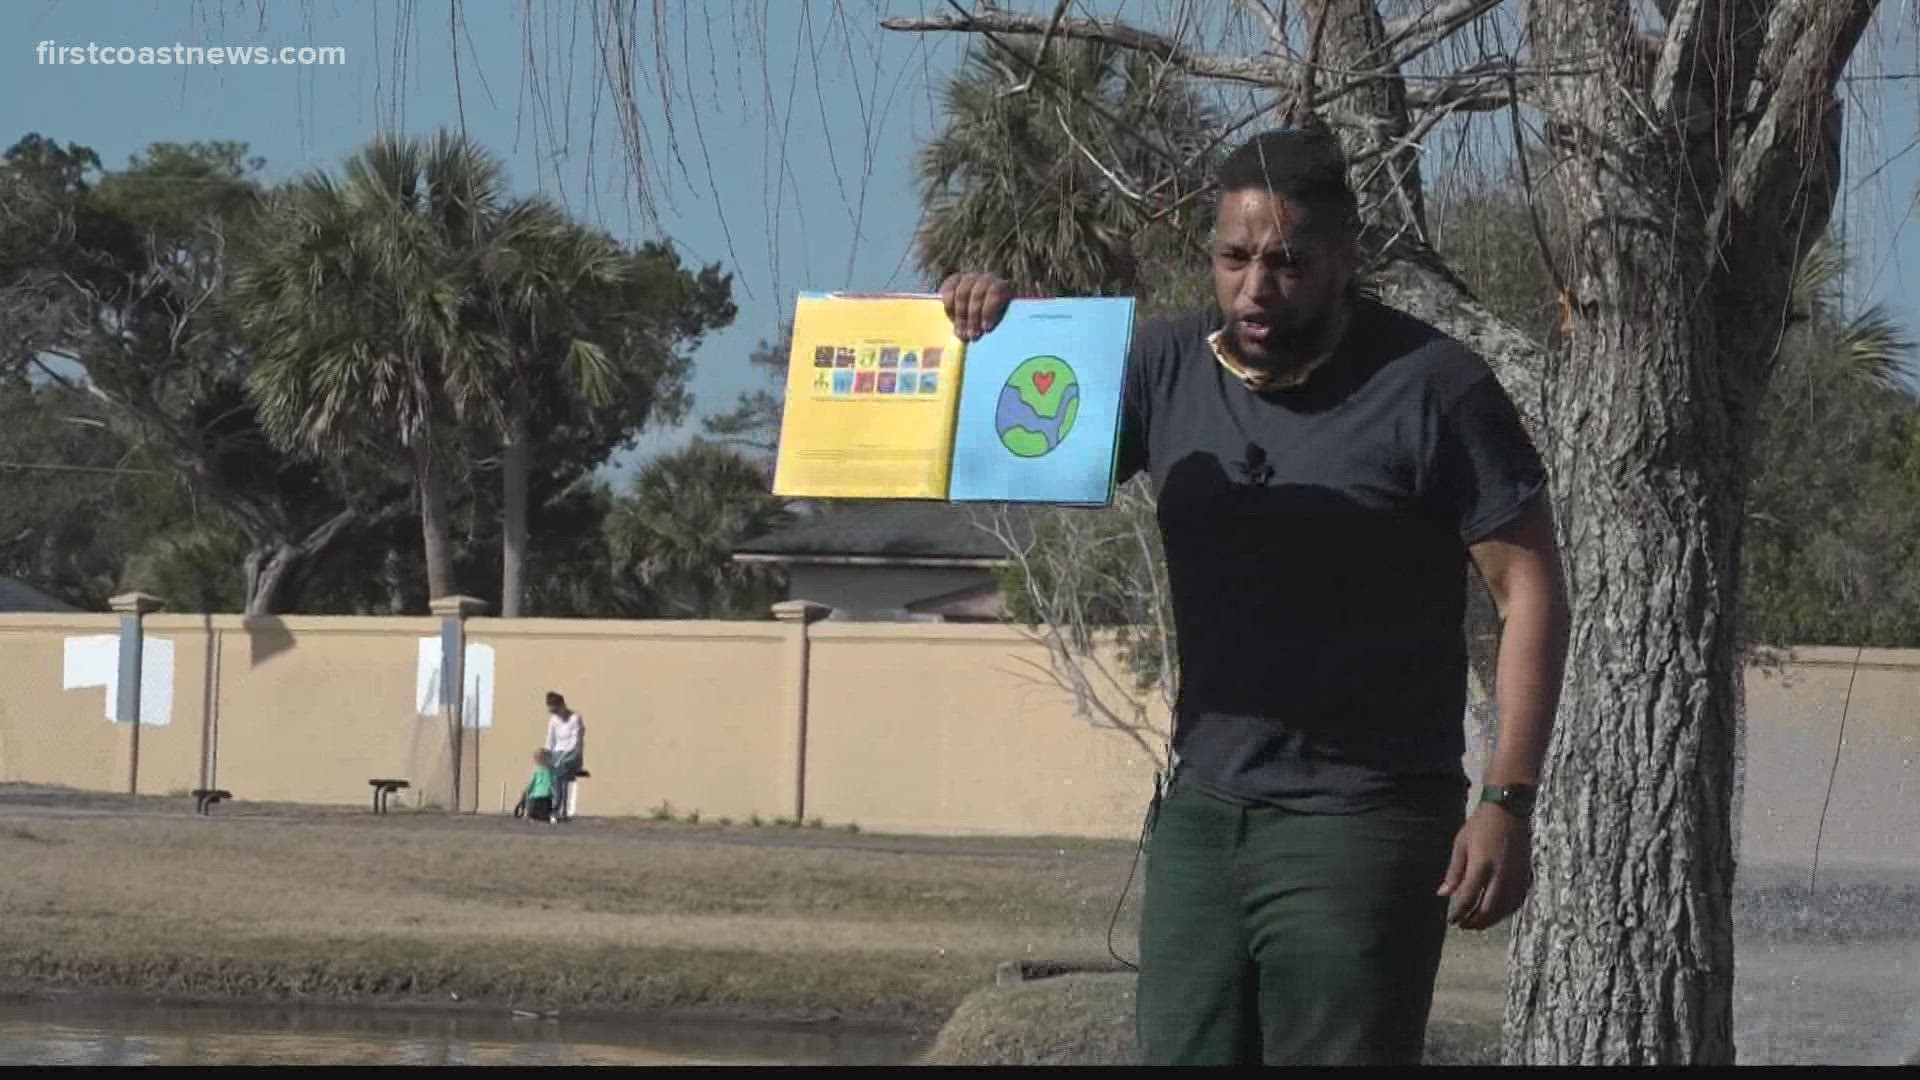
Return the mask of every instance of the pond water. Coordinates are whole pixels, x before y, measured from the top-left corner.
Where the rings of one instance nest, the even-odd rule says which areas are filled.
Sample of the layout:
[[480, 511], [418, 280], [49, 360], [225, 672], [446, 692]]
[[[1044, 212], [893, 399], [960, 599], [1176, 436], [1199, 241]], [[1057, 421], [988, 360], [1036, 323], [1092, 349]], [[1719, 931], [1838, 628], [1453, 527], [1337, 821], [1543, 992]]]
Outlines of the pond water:
[[471, 1014], [428, 1014], [398, 1010], [247, 1006], [111, 1005], [56, 1000], [0, 1002], [0, 1066], [59, 1065], [82, 1066], [325, 1064], [362, 1065], [687, 1065], [691, 1064], [878, 1065], [910, 1063], [925, 1044], [902, 1034], [700, 1021], [569, 1022]]

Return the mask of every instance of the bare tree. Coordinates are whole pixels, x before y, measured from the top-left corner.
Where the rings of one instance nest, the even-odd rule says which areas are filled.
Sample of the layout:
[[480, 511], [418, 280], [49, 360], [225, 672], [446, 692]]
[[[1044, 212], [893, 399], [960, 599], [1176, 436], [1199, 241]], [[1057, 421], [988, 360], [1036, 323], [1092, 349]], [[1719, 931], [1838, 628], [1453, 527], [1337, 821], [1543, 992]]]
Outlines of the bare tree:
[[1033, 664], [1035, 679], [1066, 691], [1080, 719], [1128, 738], [1163, 770], [1167, 765], [1168, 721], [1178, 690], [1178, 672], [1168, 588], [1152, 494], [1143, 480], [1121, 486], [1111, 507], [1072, 509], [1004, 507], [976, 510], [976, 525], [994, 534], [1013, 559], [1002, 587], [1013, 622], [1046, 651], [1046, 665]]
[[[1169, 5], [1152, 29], [1099, 18], [1012, 13], [988, 6], [883, 22], [892, 30], [1110, 41], [1147, 53], [1188, 75], [1270, 88], [1281, 116], [1327, 123], [1340, 134], [1364, 208], [1367, 253], [1388, 300], [1435, 323], [1484, 353], [1531, 415], [1550, 463], [1575, 612], [1568, 678], [1536, 829], [1536, 888], [1515, 929], [1505, 1045], [1508, 1060], [1538, 1063], [1723, 1063], [1732, 1061], [1731, 803], [1740, 687], [1735, 631], [1740, 533], [1756, 415], [1779, 348], [1795, 266], [1831, 217], [1840, 181], [1840, 78], [1878, 5], [1872, 0], [1672, 0], [1649, 7], [1622, 0], [1448, 0], [1387, 12], [1373, 0], [1244, 1], [1267, 40], [1239, 55], [1202, 51], [1195, 5]], [[1562, 312], [1551, 352], [1490, 314], [1433, 251], [1427, 237], [1420, 145], [1450, 114], [1504, 109], [1523, 169], [1536, 145], [1549, 174], [1523, 187], [1553, 201], [1566, 240], [1541, 254]], [[1444, 70], [1417, 61], [1447, 42], [1455, 45]]]

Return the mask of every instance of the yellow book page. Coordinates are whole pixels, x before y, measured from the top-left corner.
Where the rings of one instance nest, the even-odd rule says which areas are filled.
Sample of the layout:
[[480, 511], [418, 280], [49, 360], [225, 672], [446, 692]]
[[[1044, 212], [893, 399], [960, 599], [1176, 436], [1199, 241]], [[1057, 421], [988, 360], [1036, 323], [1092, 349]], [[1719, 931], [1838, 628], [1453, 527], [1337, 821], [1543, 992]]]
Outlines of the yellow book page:
[[938, 297], [801, 295], [796, 308], [790, 364], [773, 489], [776, 494], [797, 497], [945, 500], [947, 495], [963, 350]]

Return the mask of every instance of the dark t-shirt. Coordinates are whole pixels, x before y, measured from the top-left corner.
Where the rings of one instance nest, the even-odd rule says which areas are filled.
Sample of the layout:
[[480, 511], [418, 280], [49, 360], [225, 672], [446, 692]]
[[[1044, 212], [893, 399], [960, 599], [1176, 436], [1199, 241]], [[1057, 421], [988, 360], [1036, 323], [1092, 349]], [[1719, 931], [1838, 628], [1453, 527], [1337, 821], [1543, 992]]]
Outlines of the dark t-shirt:
[[1357, 812], [1423, 787], [1462, 785], [1467, 546], [1515, 519], [1544, 486], [1544, 470], [1511, 401], [1482, 359], [1432, 326], [1375, 302], [1362, 300], [1340, 349], [1301, 388], [1255, 394], [1216, 361], [1205, 338], [1222, 324], [1214, 311], [1141, 327], [1131, 356], [1119, 478], [1150, 471], [1166, 552], [1181, 673], [1174, 737], [1177, 781], [1232, 800], [1320, 813]]

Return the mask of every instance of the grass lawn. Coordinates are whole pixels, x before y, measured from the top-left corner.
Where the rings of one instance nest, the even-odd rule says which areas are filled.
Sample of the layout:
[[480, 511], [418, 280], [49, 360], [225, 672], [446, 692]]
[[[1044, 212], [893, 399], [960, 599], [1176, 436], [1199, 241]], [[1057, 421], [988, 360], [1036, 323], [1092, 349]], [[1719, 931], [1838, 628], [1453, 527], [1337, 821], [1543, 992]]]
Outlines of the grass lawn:
[[[588, 1012], [719, 1011], [766, 1019], [824, 1019], [933, 1029], [1008, 959], [1109, 965], [1106, 930], [1132, 865], [1132, 845], [1069, 841], [899, 838], [806, 829], [588, 820], [551, 828], [499, 818], [231, 804], [196, 818], [179, 802], [0, 787], [0, 977], [16, 984], [274, 1000], [460, 1003]], [[1503, 976], [1503, 937], [1457, 934], [1446, 955], [1436, 1025], [1497, 1025]], [[1132, 956], [1137, 895], [1130, 898], [1113, 938], [1123, 956]]]

